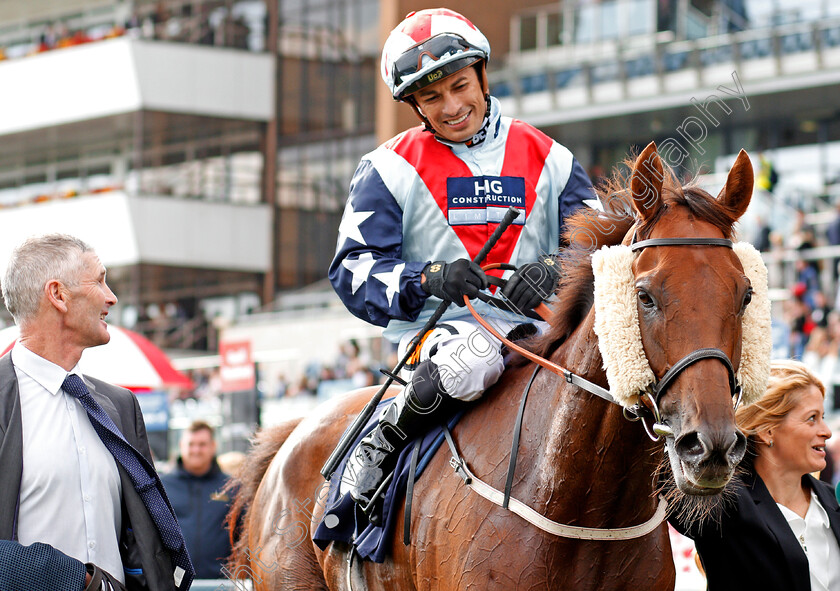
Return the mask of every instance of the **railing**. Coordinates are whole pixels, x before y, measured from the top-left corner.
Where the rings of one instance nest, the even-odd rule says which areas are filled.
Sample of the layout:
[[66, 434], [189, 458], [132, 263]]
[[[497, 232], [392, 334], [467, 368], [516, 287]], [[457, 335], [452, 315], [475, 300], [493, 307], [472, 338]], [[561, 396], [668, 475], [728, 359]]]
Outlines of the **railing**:
[[201, 315], [190, 319], [174, 318], [160, 316], [154, 319], [139, 322], [131, 329], [142, 334], [161, 349], [211, 351], [215, 352], [218, 348], [218, 332], [211, 321]]
[[[255, 152], [240, 152], [224, 156], [196, 159], [166, 166], [148, 167], [125, 174], [112, 174], [108, 172], [86, 176], [82, 174], [67, 176], [69, 171], [61, 171], [54, 162], [26, 170], [16, 169], [0, 173], [0, 209], [103, 193], [116, 190], [124, 190], [130, 195], [155, 195], [202, 199], [211, 201], [252, 204], [261, 202], [262, 155]], [[127, 165], [117, 156], [99, 162], [98, 168], [106, 171], [126, 169]], [[43, 178], [41, 182], [24, 182], [32, 177]]]
[[[588, 47], [579, 45], [513, 53], [509, 57], [507, 67], [489, 73], [492, 94], [500, 98], [525, 95], [547, 91], [557, 91], [577, 86], [588, 87], [606, 82], [627, 81], [648, 76], [662, 77], [675, 72], [691, 70], [698, 71], [720, 64], [737, 64], [764, 59], [779, 61], [794, 54], [815, 54], [817, 64], [821, 64], [824, 51], [840, 48], [840, 19], [834, 18], [814, 22], [751, 30], [688, 41], [663, 41], [663, 35], [653, 35], [626, 43], [618, 42]], [[554, 64], [564, 64], [558, 69]]]

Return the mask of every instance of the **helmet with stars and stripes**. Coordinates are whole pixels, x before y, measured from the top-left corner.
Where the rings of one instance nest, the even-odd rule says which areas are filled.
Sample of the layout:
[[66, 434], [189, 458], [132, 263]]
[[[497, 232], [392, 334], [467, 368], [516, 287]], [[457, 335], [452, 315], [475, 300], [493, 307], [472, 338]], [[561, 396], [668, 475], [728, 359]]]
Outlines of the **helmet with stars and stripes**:
[[482, 60], [487, 63], [490, 53], [490, 45], [485, 36], [467, 19], [457, 12], [443, 8], [412, 12], [391, 32], [384, 45], [381, 63], [381, 74], [396, 101], [402, 100], [421, 89]]

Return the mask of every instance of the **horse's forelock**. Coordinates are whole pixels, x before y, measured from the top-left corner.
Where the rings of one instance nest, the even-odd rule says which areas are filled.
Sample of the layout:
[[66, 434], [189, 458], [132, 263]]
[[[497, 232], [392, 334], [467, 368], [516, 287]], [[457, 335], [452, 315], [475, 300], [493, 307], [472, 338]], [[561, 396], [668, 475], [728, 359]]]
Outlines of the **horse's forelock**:
[[699, 186], [696, 179], [692, 179], [687, 185], [681, 187], [672, 170], [667, 169], [661, 195], [664, 207], [660, 208], [658, 214], [639, 227], [638, 232], [639, 238], [647, 238], [650, 230], [656, 223], [671, 207], [678, 206], [685, 207], [696, 217], [713, 225], [723, 233], [725, 238], [732, 238], [733, 227], [738, 218], [735, 213]]

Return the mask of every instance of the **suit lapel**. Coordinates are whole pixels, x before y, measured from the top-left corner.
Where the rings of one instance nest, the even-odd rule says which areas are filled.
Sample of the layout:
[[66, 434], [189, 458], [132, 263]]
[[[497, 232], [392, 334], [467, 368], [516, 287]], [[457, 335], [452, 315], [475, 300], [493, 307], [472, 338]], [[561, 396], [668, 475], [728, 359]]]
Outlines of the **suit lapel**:
[[125, 436], [125, 431], [123, 427], [121, 415], [120, 415], [110, 397], [109, 397], [104, 393], [96, 389], [90, 380], [86, 379], [84, 381], [88, 389], [93, 397], [115, 424], [124, 438]]
[[[748, 488], [757, 508], [757, 514], [775, 538], [786, 558], [792, 580], [796, 584], [795, 591], [810, 591], [810, 580], [808, 559], [787, 521], [760, 476], [754, 474], [755, 481]], [[803, 587], [797, 584], [803, 581], [807, 584]]]
[[0, 359], [0, 464], [3, 476], [0, 480], [0, 539], [15, 539], [15, 526], [22, 473], [22, 425], [19, 392], [15, 371], [11, 359], [11, 355], [8, 353]]

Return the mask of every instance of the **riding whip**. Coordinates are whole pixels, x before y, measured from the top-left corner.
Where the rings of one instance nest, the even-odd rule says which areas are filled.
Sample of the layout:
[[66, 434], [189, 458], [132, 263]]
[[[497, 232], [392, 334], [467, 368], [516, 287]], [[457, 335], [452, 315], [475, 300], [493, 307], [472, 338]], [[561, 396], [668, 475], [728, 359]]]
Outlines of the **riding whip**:
[[[338, 465], [373, 414], [382, 397], [413, 353], [424, 335], [435, 326], [452, 302], [444, 299], [426, 323], [410, 342], [404, 356], [389, 374], [385, 382], [362, 410], [340, 440], [321, 470], [321, 475], [329, 481]], [[501, 236], [509, 226], [519, 215], [520, 211], [513, 207], [509, 207], [504, 217], [472, 262], [480, 265]]]

